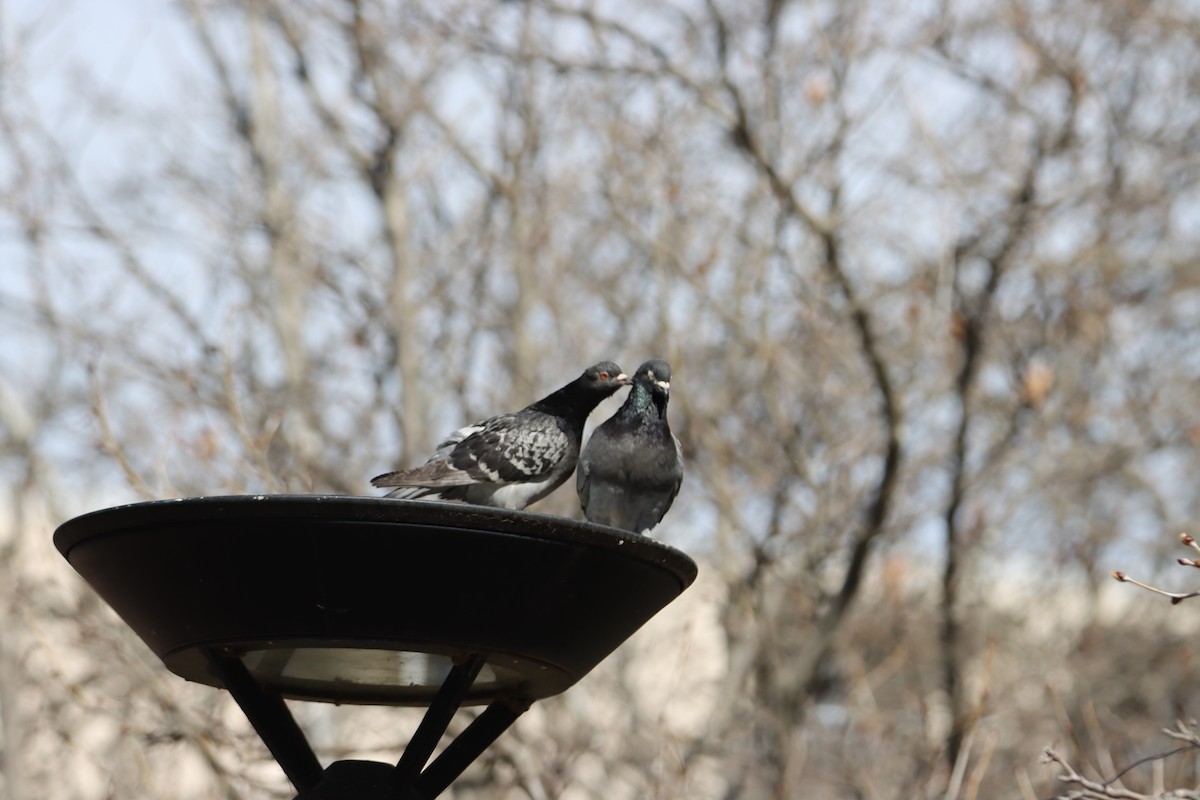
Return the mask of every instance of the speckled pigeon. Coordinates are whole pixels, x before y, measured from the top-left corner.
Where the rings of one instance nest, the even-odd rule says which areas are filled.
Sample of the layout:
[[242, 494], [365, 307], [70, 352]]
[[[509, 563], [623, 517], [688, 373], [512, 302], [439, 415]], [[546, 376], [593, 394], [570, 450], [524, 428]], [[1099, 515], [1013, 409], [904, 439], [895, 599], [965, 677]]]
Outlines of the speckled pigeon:
[[667, 418], [671, 371], [667, 361], [656, 359], [643, 363], [634, 375], [632, 389], [621, 408], [594, 431], [579, 461], [576, 479], [577, 491], [586, 517], [589, 521], [643, 534], [658, 524], [672, 504], [682, 482], [682, 451], [678, 440], [671, 432]]
[[468, 503], [520, 510], [550, 494], [569, 477], [577, 462], [586, 418], [600, 402], [631, 382], [616, 363], [604, 361], [586, 369], [580, 377], [546, 397], [517, 412], [495, 416], [457, 430], [438, 446], [437, 451], [423, 466], [378, 475], [370, 482], [377, 487], [399, 487], [386, 496], [395, 498], [462, 501]]

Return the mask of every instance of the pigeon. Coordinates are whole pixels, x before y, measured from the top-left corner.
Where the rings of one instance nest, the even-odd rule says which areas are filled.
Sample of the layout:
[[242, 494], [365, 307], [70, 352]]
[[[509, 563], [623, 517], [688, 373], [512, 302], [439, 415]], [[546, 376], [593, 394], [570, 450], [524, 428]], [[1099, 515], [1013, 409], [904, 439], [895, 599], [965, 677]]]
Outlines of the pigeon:
[[565, 482], [577, 464], [585, 420], [598, 404], [631, 381], [615, 362], [603, 361], [585, 370], [578, 379], [518, 412], [495, 416], [461, 428], [448, 436], [424, 465], [380, 475], [370, 481], [376, 487], [398, 487], [386, 496], [395, 498], [461, 501], [472, 504], [520, 510], [541, 499]]
[[589, 521], [644, 534], [658, 524], [669, 509], [682, 484], [682, 448], [669, 427], [667, 416], [671, 371], [667, 361], [656, 359], [643, 363], [634, 375], [630, 393], [620, 409], [594, 431], [579, 461], [576, 479], [576, 487], [585, 516]]

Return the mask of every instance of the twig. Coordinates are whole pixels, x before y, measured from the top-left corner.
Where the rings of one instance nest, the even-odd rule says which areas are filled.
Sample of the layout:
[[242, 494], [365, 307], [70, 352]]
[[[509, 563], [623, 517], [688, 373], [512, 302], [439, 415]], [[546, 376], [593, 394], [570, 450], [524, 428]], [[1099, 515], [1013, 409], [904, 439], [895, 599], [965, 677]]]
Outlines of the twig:
[[1200, 592], [1177, 593], [1164, 590], [1129, 577], [1126, 573], [1118, 570], [1111, 573], [1113, 578], [1120, 582], [1127, 582], [1140, 587], [1154, 593], [1170, 598], [1172, 604], [1174, 605], [1191, 598], [1200, 596]]
[[99, 427], [100, 438], [99, 442], [104, 451], [118, 462], [127, 481], [133, 489], [146, 498], [153, 498], [156, 494], [133, 465], [116, 436], [109, 421], [105, 406], [105, 398], [95, 366], [89, 366], [89, 383], [91, 395], [91, 404], [93, 416]]
[[1192, 748], [1200, 748], [1200, 734], [1197, 734], [1193, 727], [1196, 723], [1185, 724], [1181, 721], [1177, 721], [1177, 729], [1163, 729], [1163, 733], [1169, 737], [1184, 742]]
[[[1200, 543], [1197, 543], [1194, 537], [1186, 533], [1181, 533], [1179, 537], [1181, 542], [1199, 554], [1200, 554]], [[1184, 558], [1180, 558], [1176, 560], [1180, 565], [1200, 568], [1200, 560]]]
[[1078, 786], [1082, 790], [1056, 796], [1062, 799], [1089, 800], [1200, 800], [1200, 791], [1181, 789], [1150, 795], [1137, 792], [1113, 784], [1135, 767], [1151, 762], [1160, 764], [1166, 758], [1187, 751], [1200, 748], [1200, 740], [1189, 726], [1179, 721], [1177, 730], [1163, 729], [1166, 735], [1188, 742], [1184, 747], [1144, 757], [1127, 766], [1108, 780], [1101, 782], [1088, 779], [1080, 774], [1058, 753], [1050, 747], [1043, 748], [1043, 763], [1055, 763], [1064, 771], [1057, 777], [1060, 782]]
[[1106, 783], [1100, 783], [1088, 779], [1081, 775], [1059, 754], [1050, 747], [1045, 747], [1043, 751], [1043, 763], [1052, 762], [1057, 764], [1064, 772], [1057, 777], [1060, 782], [1077, 785], [1090, 793], [1082, 796], [1088, 798], [1116, 798], [1120, 800], [1150, 800], [1150, 796], [1135, 792], [1119, 787], [1110, 786]]
[[[1189, 750], [1195, 749], [1200, 745], [1194, 744], [1188, 744], [1169, 751], [1162, 752], [1145, 756], [1133, 762], [1114, 774], [1112, 778], [1104, 782], [1106, 786], [1115, 782], [1121, 778], [1134, 768], [1153, 761], [1159, 761]], [[1171, 731], [1164, 729], [1164, 733], [1171, 735]]]

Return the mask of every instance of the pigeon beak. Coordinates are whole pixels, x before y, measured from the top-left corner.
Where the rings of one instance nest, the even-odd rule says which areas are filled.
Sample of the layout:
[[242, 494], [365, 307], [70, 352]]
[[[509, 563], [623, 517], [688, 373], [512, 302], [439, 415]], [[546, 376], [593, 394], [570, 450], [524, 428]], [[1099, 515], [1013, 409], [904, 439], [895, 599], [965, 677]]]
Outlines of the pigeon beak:
[[632, 379], [628, 377], [624, 372], [614, 377], [613, 380], [618, 386], [623, 386], [630, 385], [633, 383]]
[[664, 393], [669, 393], [670, 385], [670, 381], [656, 380], [655, 385], [662, 389]]

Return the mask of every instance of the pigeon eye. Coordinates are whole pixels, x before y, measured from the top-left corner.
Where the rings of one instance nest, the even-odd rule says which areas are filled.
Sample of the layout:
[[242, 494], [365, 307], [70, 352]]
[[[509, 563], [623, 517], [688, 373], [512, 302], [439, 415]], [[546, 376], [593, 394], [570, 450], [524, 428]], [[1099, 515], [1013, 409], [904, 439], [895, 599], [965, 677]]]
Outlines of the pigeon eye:
[[600, 380], [606, 380], [609, 378], [609, 374], [606, 372], [601, 372], [599, 375]]

